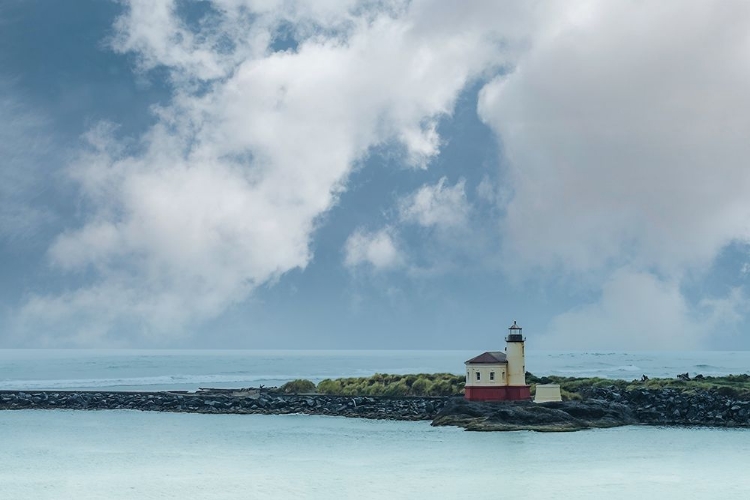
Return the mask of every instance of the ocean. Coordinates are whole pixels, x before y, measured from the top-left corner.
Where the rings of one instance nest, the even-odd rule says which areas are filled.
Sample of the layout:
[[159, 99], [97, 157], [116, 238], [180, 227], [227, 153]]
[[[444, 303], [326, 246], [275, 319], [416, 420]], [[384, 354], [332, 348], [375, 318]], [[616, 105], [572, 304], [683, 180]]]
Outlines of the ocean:
[[[219, 350], [0, 350], [0, 389], [196, 390], [200, 387], [239, 387], [276, 386], [297, 378], [306, 378], [316, 382], [326, 378], [367, 376], [377, 373], [430, 373], [445, 372], [459, 374], [464, 372], [464, 361], [476, 355], [476, 351], [276, 351]], [[527, 355], [527, 370], [537, 375], [594, 376], [608, 378], [637, 379], [644, 374], [650, 377], [673, 377], [680, 373], [711, 375], [750, 373], [750, 351], [728, 352], [712, 351], [640, 352], [583, 352], [529, 351]]]
[[[454, 428], [433, 428], [426, 422], [393, 422], [299, 415], [215, 415], [109, 411], [20, 410], [0, 412], [0, 499], [179, 499], [333, 498], [486, 499], [512, 496], [519, 499], [651, 499], [750, 499], [750, 430], [691, 428], [627, 427], [554, 434], [529, 432], [473, 433]], [[295, 378], [319, 379], [340, 376], [365, 376], [376, 372], [403, 373], [444, 371], [462, 373], [464, 360], [477, 353], [450, 351], [136, 351], [0, 350], [0, 389], [98, 389], [149, 390], [276, 385]], [[679, 373], [713, 375], [750, 372], [750, 352], [598, 353], [535, 352], [527, 358], [527, 368], [536, 374], [593, 375], [614, 378], [673, 376]]]

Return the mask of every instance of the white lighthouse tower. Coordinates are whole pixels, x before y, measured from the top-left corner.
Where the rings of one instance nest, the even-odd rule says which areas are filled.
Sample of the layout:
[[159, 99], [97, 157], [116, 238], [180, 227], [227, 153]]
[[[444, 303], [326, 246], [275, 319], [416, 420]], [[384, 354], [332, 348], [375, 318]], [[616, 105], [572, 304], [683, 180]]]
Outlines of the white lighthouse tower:
[[522, 329], [515, 320], [509, 328], [509, 332], [506, 338], [506, 358], [508, 362], [508, 386], [526, 386], [525, 375], [526, 370], [525, 365], [525, 340], [522, 334]]
[[465, 399], [469, 400], [480, 401], [530, 400], [530, 386], [526, 385], [525, 376], [525, 340], [522, 334], [522, 328], [514, 321], [506, 338], [506, 347], [505, 352], [497, 351], [486, 352], [465, 362], [466, 370]]

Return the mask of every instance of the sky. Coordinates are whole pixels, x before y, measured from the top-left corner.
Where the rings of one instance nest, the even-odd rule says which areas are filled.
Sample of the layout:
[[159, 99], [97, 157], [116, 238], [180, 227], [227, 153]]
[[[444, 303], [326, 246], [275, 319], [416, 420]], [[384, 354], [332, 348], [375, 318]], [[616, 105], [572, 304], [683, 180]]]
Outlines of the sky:
[[61, 2], [4, 0], [0, 12], [0, 347], [355, 349], [497, 349], [514, 319], [523, 327], [530, 348], [597, 351], [697, 349], [750, 350], [750, 3], [742, 1], [442, 1], [142, 0]]

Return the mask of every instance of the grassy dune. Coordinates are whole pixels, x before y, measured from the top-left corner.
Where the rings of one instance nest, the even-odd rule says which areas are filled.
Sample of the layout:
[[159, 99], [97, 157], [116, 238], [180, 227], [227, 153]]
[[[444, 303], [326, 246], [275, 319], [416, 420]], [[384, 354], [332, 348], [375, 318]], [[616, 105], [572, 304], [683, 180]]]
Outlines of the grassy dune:
[[[305, 379], [288, 382], [278, 389], [285, 393], [341, 395], [354, 396], [449, 396], [462, 394], [465, 382], [464, 376], [445, 373], [436, 374], [414, 374], [404, 375], [376, 374], [370, 377], [326, 379], [317, 384]], [[674, 378], [655, 378], [644, 381], [638, 380], [630, 381], [600, 378], [586, 378], [551, 376], [539, 377], [527, 372], [527, 383], [531, 385], [533, 395], [537, 383], [555, 383], [561, 385], [561, 392], [564, 400], [582, 400], [581, 392], [586, 388], [615, 386], [622, 390], [644, 389], [674, 389], [687, 393], [714, 390], [723, 395], [744, 399], [750, 399], [750, 375], [731, 375], [719, 377], [702, 377], [685, 380]]]
[[294, 380], [278, 388], [284, 393], [314, 393], [332, 395], [367, 396], [448, 396], [462, 394], [465, 381], [464, 376], [444, 373], [436, 374], [418, 374], [402, 375], [376, 374], [370, 377], [326, 379], [316, 385], [308, 380]]

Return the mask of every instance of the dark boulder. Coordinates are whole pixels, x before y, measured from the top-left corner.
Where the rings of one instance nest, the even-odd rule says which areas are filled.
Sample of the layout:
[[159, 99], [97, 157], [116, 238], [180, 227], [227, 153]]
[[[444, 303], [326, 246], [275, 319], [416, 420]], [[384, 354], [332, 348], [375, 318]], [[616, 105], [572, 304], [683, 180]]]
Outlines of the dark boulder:
[[552, 431], [572, 431], [590, 428], [619, 426], [638, 423], [631, 410], [625, 405], [598, 400], [553, 402], [538, 404], [530, 402], [471, 402], [457, 398], [448, 402], [433, 421], [433, 425], [452, 425], [462, 427], [468, 430], [487, 431], [530, 430], [547, 432]]

